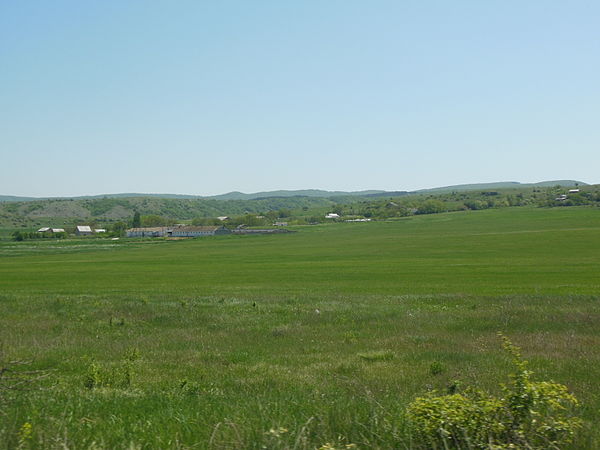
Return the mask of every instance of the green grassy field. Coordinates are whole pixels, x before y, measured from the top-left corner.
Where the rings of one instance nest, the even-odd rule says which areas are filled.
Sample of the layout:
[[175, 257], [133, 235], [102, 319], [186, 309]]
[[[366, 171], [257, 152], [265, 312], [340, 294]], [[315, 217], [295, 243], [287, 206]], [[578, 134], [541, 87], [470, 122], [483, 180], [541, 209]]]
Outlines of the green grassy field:
[[298, 227], [298, 233], [266, 236], [226, 236], [176, 241], [82, 239], [62, 241], [0, 242], [0, 348], [2, 361], [31, 361], [20, 370], [45, 370], [47, 376], [38, 383], [25, 383], [32, 389], [5, 394], [0, 419], [0, 443], [5, 448], [23, 447], [114, 448], [128, 447], [161, 448], [317, 448], [326, 442], [370, 448], [411, 447], [414, 443], [406, 431], [402, 411], [414, 397], [432, 389], [444, 390], [453, 380], [495, 391], [511, 370], [496, 335], [500, 330], [521, 347], [537, 376], [566, 384], [583, 402], [580, 412], [586, 423], [574, 447], [589, 448], [600, 445], [600, 433], [592, 426], [600, 420], [600, 394], [597, 388], [600, 371], [600, 210], [588, 208], [527, 209], [512, 208], [410, 217], [394, 221]]

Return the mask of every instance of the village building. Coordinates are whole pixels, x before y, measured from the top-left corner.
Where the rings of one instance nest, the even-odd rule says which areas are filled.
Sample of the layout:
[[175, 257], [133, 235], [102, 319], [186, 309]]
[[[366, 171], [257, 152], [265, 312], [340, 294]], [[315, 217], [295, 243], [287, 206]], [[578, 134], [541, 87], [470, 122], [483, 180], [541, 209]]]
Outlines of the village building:
[[129, 229], [126, 233], [127, 237], [182, 237], [191, 238], [203, 236], [209, 236], [227, 234], [231, 233], [231, 231], [223, 226], [177, 226], [173, 227], [167, 227], [135, 228]]
[[165, 227], [147, 227], [143, 228], [133, 228], [126, 230], [126, 237], [163, 237], [167, 236], [167, 231], [171, 228]]
[[184, 226], [182, 227], [176, 227], [171, 229], [168, 236], [177, 237], [192, 237], [209, 236], [227, 234], [231, 234], [230, 230], [222, 226]]
[[94, 233], [93, 232], [90, 226], [77, 226], [76, 229], [76, 234], [80, 236], [88, 235], [92, 235]]
[[336, 219], [340, 217], [339, 214], [335, 213], [329, 213], [325, 215], [325, 218], [330, 219]]
[[64, 233], [66, 229], [60, 228], [43, 227], [39, 229], [38, 228], [37, 232], [42, 233]]

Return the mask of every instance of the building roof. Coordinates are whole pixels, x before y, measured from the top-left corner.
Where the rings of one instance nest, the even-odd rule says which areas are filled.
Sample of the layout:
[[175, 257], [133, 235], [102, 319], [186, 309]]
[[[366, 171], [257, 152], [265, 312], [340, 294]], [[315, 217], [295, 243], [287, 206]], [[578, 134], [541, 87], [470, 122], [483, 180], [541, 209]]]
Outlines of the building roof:
[[51, 230], [53, 233], [64, 232], [65, 232], [65, 229], [61, 228], [51, 228]]
[[209, 232], [224, 228], [221, 226], [183, 226], [174, 228], [173, 229], [174, 232], [178, 231], [197, 232]]
[[77, 226], [77, 231], [80, 232], [92, 232], [92, 230], [90, 226]]
[[46, 232], [52, 230], [48, 227], [43, 227], [37, 230], [39, 232]]
[[131, 228], [126, 231], [130, 232], [154, 232], [165, 231], [169, 228], [165, 227], [144, 227], [140, 228]]

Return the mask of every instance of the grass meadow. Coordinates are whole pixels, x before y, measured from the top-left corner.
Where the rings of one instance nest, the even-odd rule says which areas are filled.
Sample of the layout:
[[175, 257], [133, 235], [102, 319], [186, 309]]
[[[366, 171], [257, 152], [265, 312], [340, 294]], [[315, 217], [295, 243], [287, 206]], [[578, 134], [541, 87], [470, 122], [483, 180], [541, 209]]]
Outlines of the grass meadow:
[[327, 443], [336, 448], [411, 448], [419, 445], [413, 440], [403, 415], [409, 401], [433, 389], [442, 391], [457, 383], [499, 392], [499, 383], [507, 382], [511, 367], [496, 334], [502, 332], [521, 348], [537, 378], [566, 384], [582, 403], [579, 413], [585, 421], [573, 448], [600, 448], [600, 389], [600, 210], [591, 208], [503, 209], [418, 216], [386, 222], [330, 224], [295, 228], [299, 233], [257, 236], [222, 236], [191, 240], [79, 239], [56, 241], [0, 242], [0, 361], [28, 363], [11, 365], [10, 374], [25, 382], [16, 389], [7, 389], [10, 383], [0, 376], [0, 448], [318, 448]]

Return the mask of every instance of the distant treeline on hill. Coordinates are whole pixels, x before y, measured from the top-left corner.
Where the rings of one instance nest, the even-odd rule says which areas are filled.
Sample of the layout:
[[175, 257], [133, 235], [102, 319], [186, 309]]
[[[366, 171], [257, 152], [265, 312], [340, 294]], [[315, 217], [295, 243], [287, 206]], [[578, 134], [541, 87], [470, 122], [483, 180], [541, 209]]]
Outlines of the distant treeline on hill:
[[0, 203], [0, 227], [14, 229], [41, 226], [64, 226], [91, 222], [108, 227], [117, 223], [128, 225], [136, 212], [142, 215], [147, 226], [185, 222], [199, 225], [219, 223], [217, 217], [229, 216], [231, 223], [253, 226], [271, 225], [281, 219], [290, 224], [302, 224], [324, 222], [326, 213], [335, 213], [340, 216], [338, 220], [357, 218], [385, 219], [420, 214], [428, 214], [448, 211], [475, 210], [516, 206], [529, 206], [550, 207], [600, 204], [600, 185], [569, 187], [558, 186], [455, 191], [397, 192], [386, 195], [369, 193], [363, 196], [317, 197], [287, 196], [242, 200], [190, 199], [171, 199], [152, 197], [78, 199], [52, 199], [21, 202], [10, 202]]

